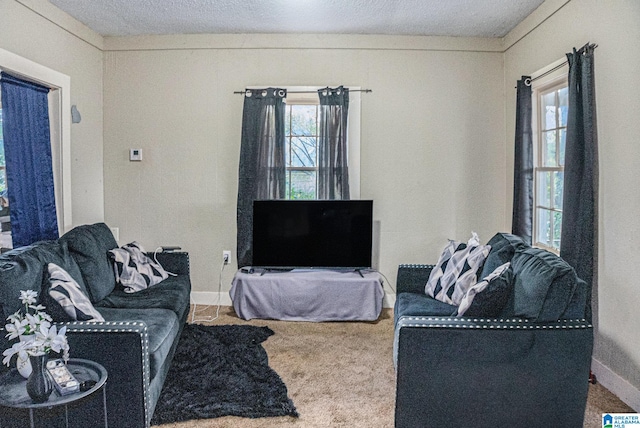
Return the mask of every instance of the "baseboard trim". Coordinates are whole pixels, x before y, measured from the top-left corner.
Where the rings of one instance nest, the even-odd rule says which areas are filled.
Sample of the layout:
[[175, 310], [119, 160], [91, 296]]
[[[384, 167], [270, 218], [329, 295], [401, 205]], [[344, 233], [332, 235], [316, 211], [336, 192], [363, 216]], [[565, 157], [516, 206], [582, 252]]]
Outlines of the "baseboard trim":
[[614, 394], [634, 410], [640, 413], [640, 390], [621, 377], [601, 362], [593, 358], [592, 361], [592, 371], [595, 375], [597, 381]]
[[[232, 302], [228, 292], [203, 292], [193, 291], [191, 294], [191, 302], [198, 305], [211, 305], [232, 306]], [[383, 308], [393, 308], [396, 300], [396, 295], [391, 293], [385, 293], [383, 300]]]
[[395, 303], [396, 299], [396, 294], [394, 293], [385, 293], [383, 300], [383, 308], [394, 308]]

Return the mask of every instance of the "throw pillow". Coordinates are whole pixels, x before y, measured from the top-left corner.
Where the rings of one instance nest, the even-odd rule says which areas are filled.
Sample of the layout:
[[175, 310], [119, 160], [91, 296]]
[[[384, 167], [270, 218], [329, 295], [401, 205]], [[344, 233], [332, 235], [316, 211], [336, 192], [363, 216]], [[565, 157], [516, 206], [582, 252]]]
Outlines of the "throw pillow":
[[[44, 289], [45, 293], [48, 297], [47, 302], [51, 313], [55, 321], [104, 321], [103, 316], [94, 308], [89, 299], [83, 292], [79, 284], [73, 279], [69, 273], [59, 266], [53, 263], [48, 263], [47, 268], [46, 283]], [[64, 315], [58, 310], [60, 307], [64, 313]]]
[[466, 245], [456, 241], [450, 241], [441, 255], [437, 265], [432, 271], [426, 286], [425, 291], [428, 295], [447, 304], [458, 305], [469, 288], [477, 282], [477, 273], [482, 266], [490, 250], [490, 245], [480, 245], [478, 235], [474, 232]]
[[445, 286], [443, 279], [449, 262], [454, 254], [466, 250], [467, 245], [459, 241], [449, 240], [448, 244], [445, 247], [431, 272], [425, 287], [425, 293], [431, 297], [435, 297]]
[[513, 271], [510, 265], [510, 261], [497, 268], [479, 282], [472, 286], [462, 298], [457, 312], [457, 316], [490, 317], [495, 317], [499, 315], [509, 299], [513, 286]]
[[168, 273], [161, 266], [146, 255], [143, 248], [135, 241], [119, 248], [108, 251], [113, 262], [114, 270], [117, 282], [124, 287], [124, 292], [131, 293], [140, 291], [159, 283], [168, 277]]

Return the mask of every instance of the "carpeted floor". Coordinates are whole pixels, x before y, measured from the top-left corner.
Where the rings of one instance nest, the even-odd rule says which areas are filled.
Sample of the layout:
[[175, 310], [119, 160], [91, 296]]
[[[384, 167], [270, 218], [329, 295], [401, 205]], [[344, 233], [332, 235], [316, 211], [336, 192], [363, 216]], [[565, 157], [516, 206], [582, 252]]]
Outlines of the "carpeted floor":
[[[214, 325], [235, 324], [267, 326], [276, 333], [262, 344], [269, 357], [269, 366], [279, 374], [286, 386], [299, 414], [299, 418], [281, 417], [254, 419], [231, 417], [192, 421], [158, 426], [164, 428], [276, 428], [280, 427], [303, 428], [393, 428], [395, 389], [395, 377], [392, 360], [393, 320], [391, 310], [385, 309], [378, 322], [317, 323], [259, 320], [245, 321], [237, 317], [231, 307], [221, 307], [219, 319], [208, 324]], [[635, 412], [598, 383], [590, 386], [589, 397], [584, 428], [601, 428], [601, 414], [605, 412]], [[197, 317], [213, 316], [215, 312], [215, 306], [204, 312], [198, 312]]]

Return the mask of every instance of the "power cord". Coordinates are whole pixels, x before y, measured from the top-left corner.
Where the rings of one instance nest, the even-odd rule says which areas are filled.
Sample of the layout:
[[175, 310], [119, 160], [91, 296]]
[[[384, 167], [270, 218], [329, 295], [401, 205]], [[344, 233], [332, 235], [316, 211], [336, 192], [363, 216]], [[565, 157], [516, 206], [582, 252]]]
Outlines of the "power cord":
[[203, 312], [209, 309], [213, 305], [206, 305], [203, 309], [197, 310], [197, 303], [194, 303], [194, 306], [191, 319], [191, 323], [202, 322], [211, 322], [217, 320], [219, 317], [219, 313], [221, 306], [221, 302], [222, 276], [224, 268], [227, 263], [229, 261], [225, 258], [222, 263], [220, 270], [218, 286], [217, 307], [215, 316], [209, 316], [201, 318], [196, 319], [195, 317], [197, 312]]
[[[157, 253], [160, 252], [164, 251], [164, 247], [160, 246], [161, 247], [156, 248], [153, 254], [154, 260], [158, 265], [162, 266], [162, 265], [157, 259]], [[165, 271], [168, 275], [173, 276], [177, 276], [177, 274], [170, 272], [165, 269]]]
[[394, 294], [397, 294], [395, 288], [391, 286], [391, 282], [388, 279], [382, 272], [378, 271], [378, 272], [385, 280], [390, 289], [392, 290]]

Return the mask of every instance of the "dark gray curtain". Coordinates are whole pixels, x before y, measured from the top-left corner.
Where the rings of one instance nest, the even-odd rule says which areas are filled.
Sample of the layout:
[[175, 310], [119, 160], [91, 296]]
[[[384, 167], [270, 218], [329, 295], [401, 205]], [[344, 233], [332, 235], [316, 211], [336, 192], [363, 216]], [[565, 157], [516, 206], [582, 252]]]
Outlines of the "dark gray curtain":
[[238, 267], [250, 266], [252, 262], [253, 201], [260, 199], [285, 199], [285, 146], [284, 125], [286, 89], [268, 88], [267, 89], [247, 90], [245, 94], [242, 124], [242, 131], [239, 170], [239, 180], [237, 206], [237, 253]]
[[523, 76], [517, 83], [517, 94], [514, 163], [514, 183], [512, 225], [512, 233], [519, 236], [531, 246], [532, 240], [533, 207], [534, 203], [533, 186], [533, 170], [534, 166], [532, 132], [532, 95], [529, 76]]
[[[598, 159], [594, 70], [594, 55], [595, 45], [588, 44], [578, 50], [574, 49], [572, 53], [567, 54], [569, 69], [568, 85], [569, 95], [565, 157], [564, 187], [561, 244], [560, 255], [575, 269], [578, 276], [588, 284], [590, 292], [588, 301], [591, 302], [591, 291], [596, 289], [597, 282], [598, 220]], [[589, 319], [591, 319], [590, 305], [587, 309]]]
[[341, 86], [333, 89], [327, 87], [318, 91], [320, 102], [320, 111], [318, 151], [318, 199], [349, 199], [348, 159], [347, 154], [348, 147], [347, 140], [347, 124], [349, 101], [349, 91]]

